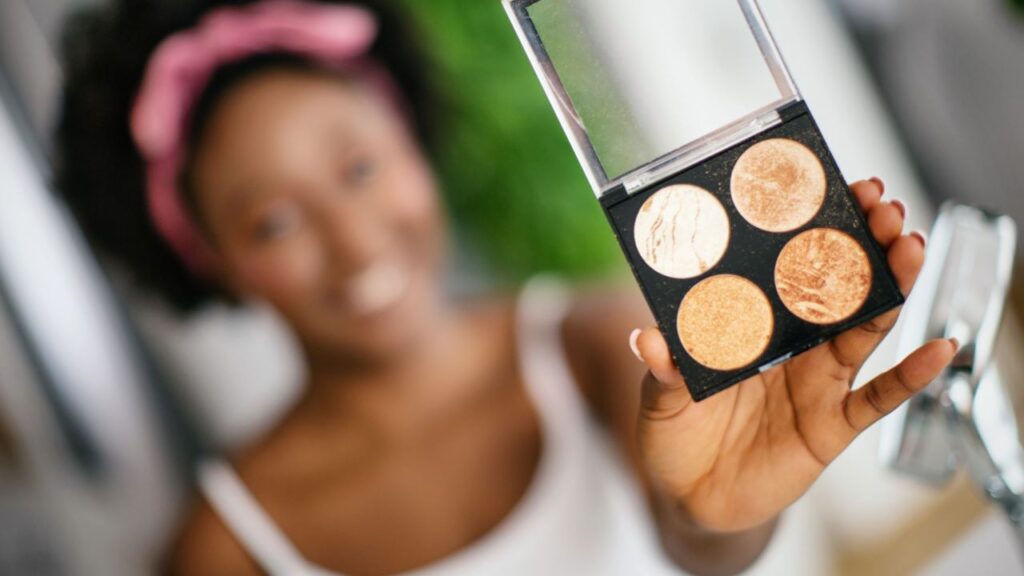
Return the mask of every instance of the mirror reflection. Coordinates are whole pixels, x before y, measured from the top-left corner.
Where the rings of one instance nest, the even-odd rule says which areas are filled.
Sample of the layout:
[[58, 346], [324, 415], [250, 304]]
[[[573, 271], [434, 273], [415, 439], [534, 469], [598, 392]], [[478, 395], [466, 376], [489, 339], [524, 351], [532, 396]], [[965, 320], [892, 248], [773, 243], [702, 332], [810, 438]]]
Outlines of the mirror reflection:
[[738, 2], [731, 0], [540, 0], [526, 8], [553, 68], [569, 96], [577, 114], [575, 119], [585, 130], [610, 180], [774, 103], [782, 97]]

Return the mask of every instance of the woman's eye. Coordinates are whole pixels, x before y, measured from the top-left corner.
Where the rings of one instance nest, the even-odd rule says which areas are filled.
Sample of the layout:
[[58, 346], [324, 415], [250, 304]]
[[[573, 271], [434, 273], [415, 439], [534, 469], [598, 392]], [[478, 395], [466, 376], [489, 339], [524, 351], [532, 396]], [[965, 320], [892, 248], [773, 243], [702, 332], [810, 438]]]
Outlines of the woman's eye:
[[263, 242], [278, 239], [296, 230], [301, 226], [303, 218], [301, 212], [297, 207], [291, 205], [276, 207], [257, 219], [254, 229], [254, 236], [256, 240]]
[[362, 158], [346, 165], [343, 171], [342, 175], [345, 185], [351, 187], [357, 187], [370, 181], [376, 171], [376, 163], [367, 158]]

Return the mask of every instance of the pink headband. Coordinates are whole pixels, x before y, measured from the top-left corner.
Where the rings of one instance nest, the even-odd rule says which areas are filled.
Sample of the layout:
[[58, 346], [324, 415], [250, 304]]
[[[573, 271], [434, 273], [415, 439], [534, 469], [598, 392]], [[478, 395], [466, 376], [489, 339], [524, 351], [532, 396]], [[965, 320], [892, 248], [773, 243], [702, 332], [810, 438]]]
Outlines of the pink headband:
[[264, 0], [243, 8], [220, 8], [205, 15], [197, 27], [170, 36], [159, 45], [150, 60], [131, 115], [131, 131], [135, 142], [146, 162], [148, 208], [156, 229], [194, 275], [209, 276], [215, 263], [214, 254], [190, 217], [178, 185], [178, 177], [186, 156], [185, 133], [190, 112], [217, 67], [255, 54], [280, 50], [308, 57], [326, 65], [353, 64], [367, 53], [377, 34], [376, 18], [367, 10], [349, 5], [322, 5], [296, 0]]

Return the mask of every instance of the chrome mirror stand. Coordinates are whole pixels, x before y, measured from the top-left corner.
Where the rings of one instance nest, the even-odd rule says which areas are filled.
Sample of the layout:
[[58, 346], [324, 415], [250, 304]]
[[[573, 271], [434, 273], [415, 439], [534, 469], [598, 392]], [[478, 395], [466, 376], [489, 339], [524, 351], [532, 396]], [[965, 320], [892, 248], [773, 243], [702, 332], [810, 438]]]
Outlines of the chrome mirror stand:
[[958, 468], [963, 469], [983, 493], [1005, 511], [1024, 542], [1024, 452], [1009, 386], [1014, 383], [1001, 374], [995, 352], [1014, 267], [1017, 237], [1016, 226], [1009, 217], [991, 214], [970, 206], [945, 204], [934, 226], [925, 267], [903, 312], [900, 350], [907, 353], [929, 339], [957, 337], [963, 347], [952, 365], [924, 391], [884, 421], [880, 457], [891, 468], [934, 486], [946, 485]]

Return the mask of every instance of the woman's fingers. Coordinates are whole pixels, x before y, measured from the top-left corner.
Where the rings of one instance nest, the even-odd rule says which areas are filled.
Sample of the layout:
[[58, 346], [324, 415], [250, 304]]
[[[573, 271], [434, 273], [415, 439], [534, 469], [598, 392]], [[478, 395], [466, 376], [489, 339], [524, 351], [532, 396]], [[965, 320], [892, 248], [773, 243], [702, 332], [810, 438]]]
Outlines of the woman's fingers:
[[630, 338], [630, 346], [638, 356], [648, 367], [649, 371], [642, 384], [642, 396], [641, 407], [647, 417], [654, 419], [670, 417], [678, 413], [693, 401], [683, 378], [672, 359], [668, 346], [659, 330], [653, 327], [640, 331], [634, 331]]
[[906, 400], [925, 387], [932, 381], [950, 364], [960, 345], [955, 340], [936, 340], [926, 344], [911, 354], [895, 367], [879, 376], [847, 397], [843, 407], [845, 418], [855, 433], [861, 432], [895, 409]]
[[906, 207], [902, 202], [895, 200], [888, 202], [881, 202], [886, 188], [884, 184], [878, 177], [870, 180], [860, 181], [851, 184], [850, 188], [857, 200], [859, 206], [867, 217], [869, 228], [874, 238], [884, 247], [888, 248], [892, 242], [898, 238], [902, 232], [906, 216]]
[[868, 226], [872, 235], [882, 247], [888, 249], [895, 240], [899, 238], [902, 233], [905, 220], [905, 209], [894, 202], [881, 202], [867, 213]]
[[[851, 370], [854, 375], [866, 360], [893, 328], [899, 316], [900, 310], [892, 310], [840, 334], [829, 345], [835, 360], [841, 365]], [[925, 249], [923, 236], [915, 235], [901, 237], [891, 244], [887, 257], [888, 263], [903, 294], [908, 296], [917, 278], [924, 263]]]
[[884, 193], [884, 185], [880, 179], [874, 178], [874, 179], [856, 182], [850, 185], [850, 189], [854, 194], [862, 211], [866, 213], [879, 204]]
[[893, 273], [900, 290], [905, 296], [909, 295], [924, 264], [926, 249], [926, 241], [923, 235], [915, 232], [907, 236], [900, 237], [891, 245], [887, 254], [887, 259], [889, 266]]
[[[898, 201], [882, 202], [881, 198], [884, 192], [884, 186], [879, 179], [854, 183], [851, 187], [867, 217], [869, 228], [873, 236], [887, 251], [887, 262], [894, 275], [900, 290], [905, 295], [909, 294], [924, 263], [925, 243], [923, 235], [916, 233], [906, 236], [901, 236], [906, 216], [906, 207]], [[855, 375], [865, 361], [892, 329], [898, 319], [899, 311], [893, 310], [843, 333], [829, 343], [829, 349], [837, 362]]]

